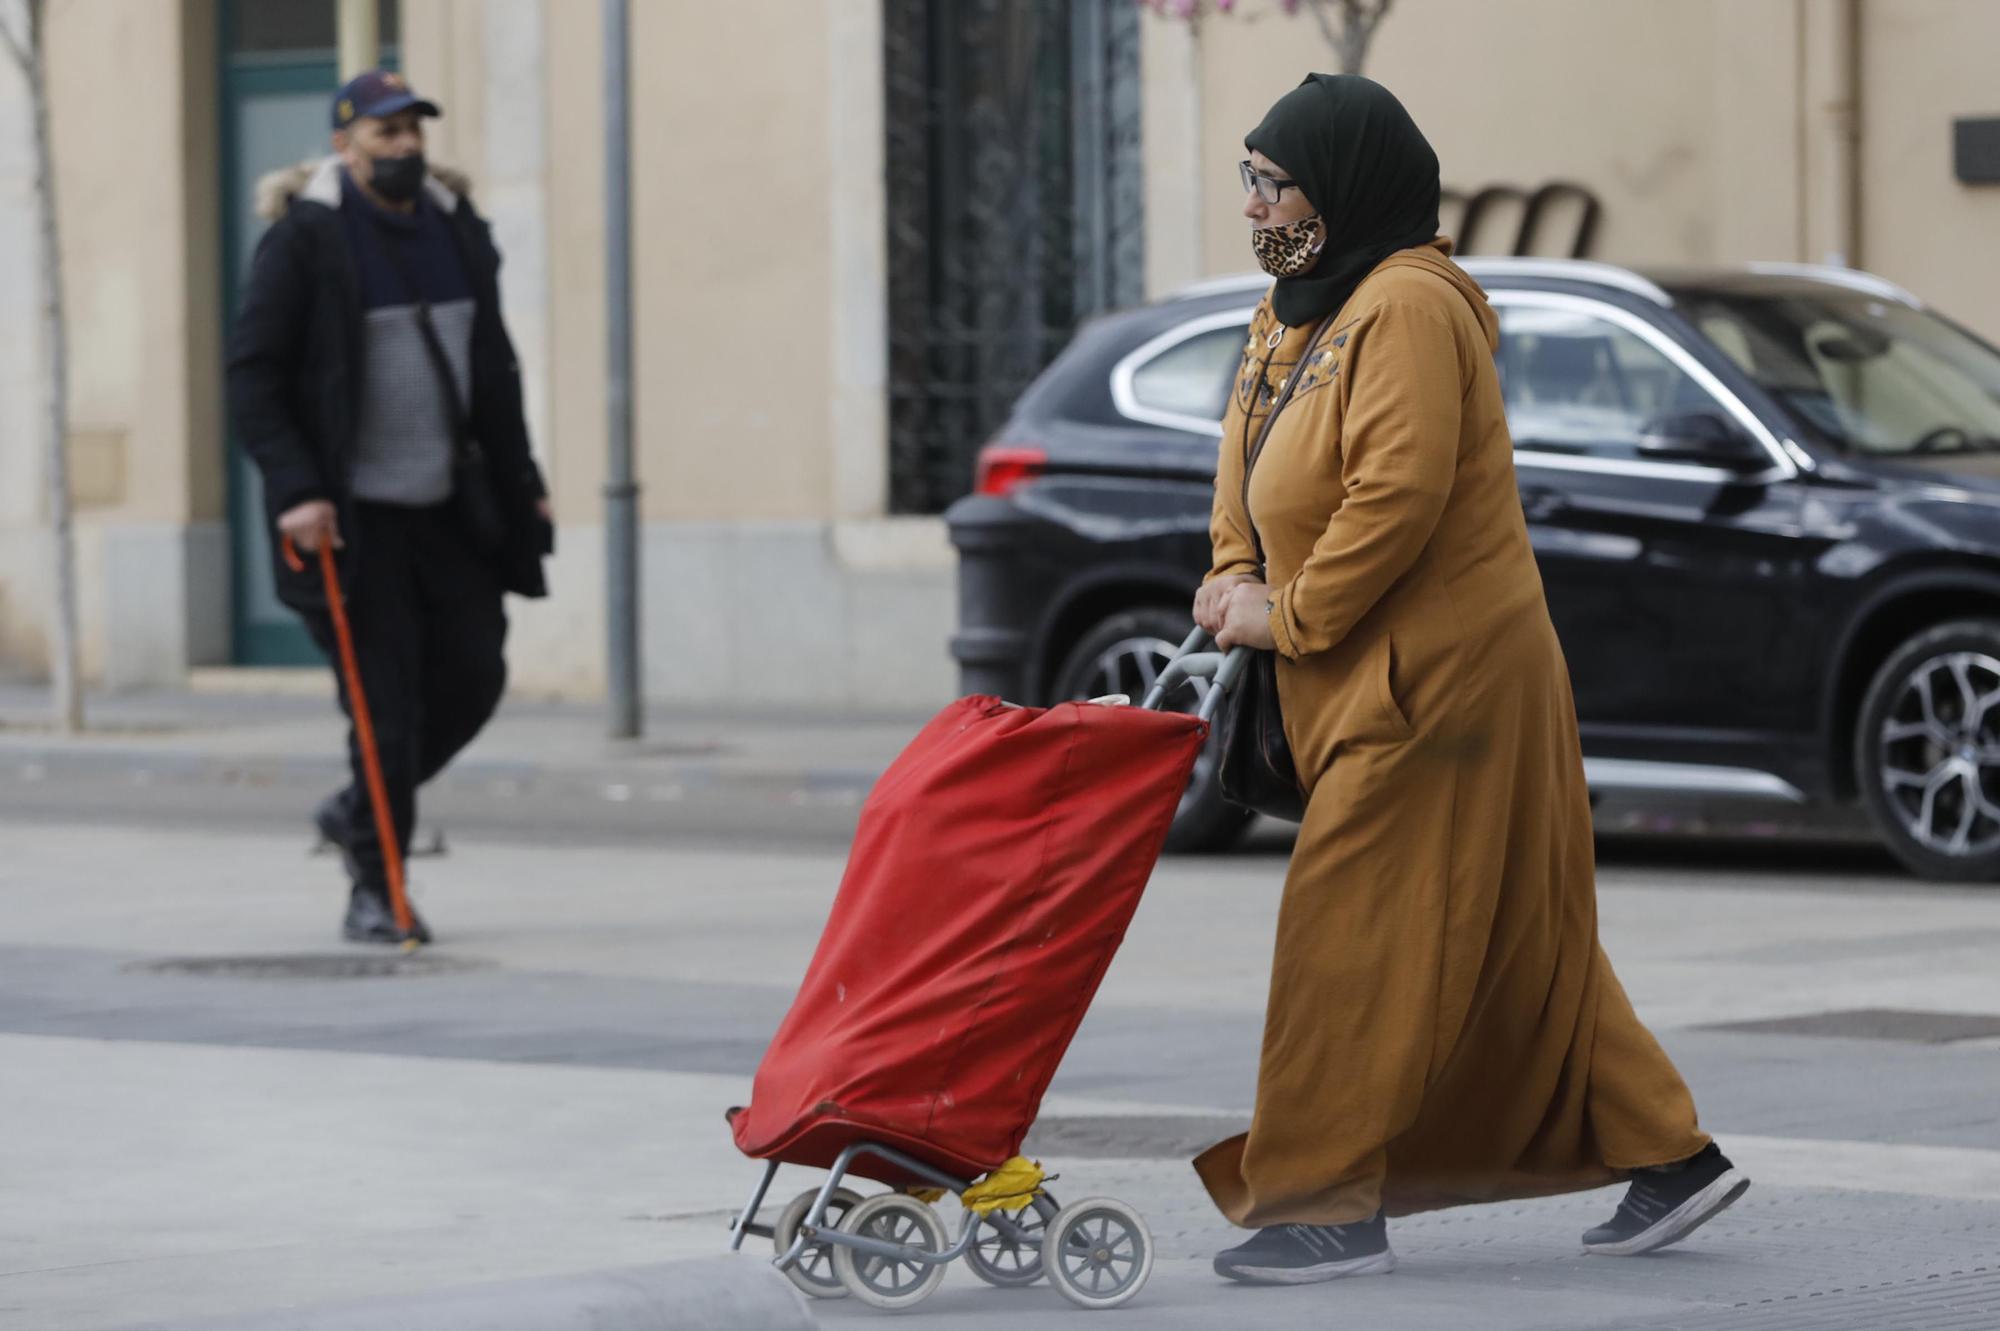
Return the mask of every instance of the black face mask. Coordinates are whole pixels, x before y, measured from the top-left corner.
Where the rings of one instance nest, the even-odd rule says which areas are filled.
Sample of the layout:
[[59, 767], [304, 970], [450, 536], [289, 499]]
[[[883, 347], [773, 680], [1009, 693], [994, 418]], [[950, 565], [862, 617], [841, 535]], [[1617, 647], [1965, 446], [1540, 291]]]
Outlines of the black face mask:
[[370, 187], [376, 193], [394, 203], [406, 203], [415, 199], [427, 174], [427, 163], [423, 154], [419, 152], [408, 156], [389, 158], [372, 158]]

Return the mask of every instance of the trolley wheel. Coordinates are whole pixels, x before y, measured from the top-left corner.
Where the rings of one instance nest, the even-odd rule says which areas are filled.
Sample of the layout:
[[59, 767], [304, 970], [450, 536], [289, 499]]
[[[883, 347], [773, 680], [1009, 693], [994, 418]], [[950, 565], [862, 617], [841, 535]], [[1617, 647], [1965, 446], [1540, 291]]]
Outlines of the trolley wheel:
[[1030, 1206], [1005, 1217], [1026, 1234], [1027, 1243], [1023, 1244], [982, 1222], [979, 1235], [964, 1255], [966, 1263], [977, 1277], [988, 1284], [1000, 1287], [1027, 1287], [1039, 1281], [1044, 1275], [1042, 1244], [1049, 1223], [1059, 1211], [1059, 1205], [1046, 1194], [1034, 1198]]
[[1065, 1206], [1049, 1224], [1043, 1243], [1043, 1261], [1050, 1283], [1072, 1302], [1087, 1309], [1112, 1309], [1134, 1298], [1149, 1278], [1154, 1264], [1154, 1248], [1149, 1230], [1141, 1216], [1129, 1206], [1109, 1198], [1091, 1198]]
[[[928, 1297], [943, 1282], [946, 1266], [909, 1259], [888, 1258], [836, 1244], [832, 1246], [832, 1266], [842, 1286], [858, 1300], [877, 1308], [891, 1311], [910, 1308]], [[841, 1232], [928, 1253], [940, 1253], [949, 1247], [944, 1222], [930, 1206], [907, 1195], [886, 1192], [866, 1199], [849, 1211], [839, 1227]]]
[[[792, 1265], [782, 1273], [802, 1292], [813, 1298], [834, 1299], [845, 1297], [846, 1293], [833, 1269], [831, 1245], [822, 1241], [808, 1245]], [[781, 1257], [789, 1251], [818, 1193], [818, 1188], [800, 1194], [789, 1203], [774, 1226], [773, 1241], [776, 1254]], [[837, 1228], [847, 1213], [862, 1201], [860, 1194], [845, 1188], [836, 1188], [828, 1200], [824, 1228]]]

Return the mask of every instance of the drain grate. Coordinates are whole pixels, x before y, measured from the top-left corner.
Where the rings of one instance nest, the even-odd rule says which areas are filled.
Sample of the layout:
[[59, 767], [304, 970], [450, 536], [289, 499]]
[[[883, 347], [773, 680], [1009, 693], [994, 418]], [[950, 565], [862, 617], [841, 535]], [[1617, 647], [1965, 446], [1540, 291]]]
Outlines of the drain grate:
[[490, 967], [492, 962], [420, 951], [365, 954], [293, 954], [183, 958], [129, 964], [125, 970], [164, 975], [260, 980], [336, 980], [428, 976], [459, 973]]
[[1792, 1017], [1706, 1025], [1698, 1029], [1727, 1032], [1884, 1040], [1938, 1044], [2000, 1037], [2000, 1015], [1869, 1008], [1831, 1011]]

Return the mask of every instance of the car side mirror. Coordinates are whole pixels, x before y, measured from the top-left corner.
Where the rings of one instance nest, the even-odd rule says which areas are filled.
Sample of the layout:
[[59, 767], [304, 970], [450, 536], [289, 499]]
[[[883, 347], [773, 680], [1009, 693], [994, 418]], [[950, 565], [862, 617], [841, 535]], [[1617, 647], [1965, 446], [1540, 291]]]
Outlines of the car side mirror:
[[1670, 414], [1648, 423], [1642, 430], [1636, 448], [1643, 459], [1698, 463], [1747, 472], [1761, 469], [1769, 461], [1761, 448], [1736, 422], [1711, 409]]

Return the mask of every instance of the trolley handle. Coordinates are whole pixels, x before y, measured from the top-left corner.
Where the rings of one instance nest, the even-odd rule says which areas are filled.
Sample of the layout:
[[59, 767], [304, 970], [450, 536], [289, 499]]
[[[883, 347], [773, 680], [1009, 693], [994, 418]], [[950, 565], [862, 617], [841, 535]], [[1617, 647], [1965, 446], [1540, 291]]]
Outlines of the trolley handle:
[[1249, 666], [1253, 648], [1238, 646], [1226, 654], [1208, 649], [1214, 641], [1205, 630], [1196, 626], [1184, 641], [1140, 705], [1149, 710], [1159, 710], [1167, 695], [1184, 682], [1195, 679], [1207, 679], [1212, 684], [1200, 702], [1197, 714], [1203, 721], [1212, 721], [1222, 702]]

